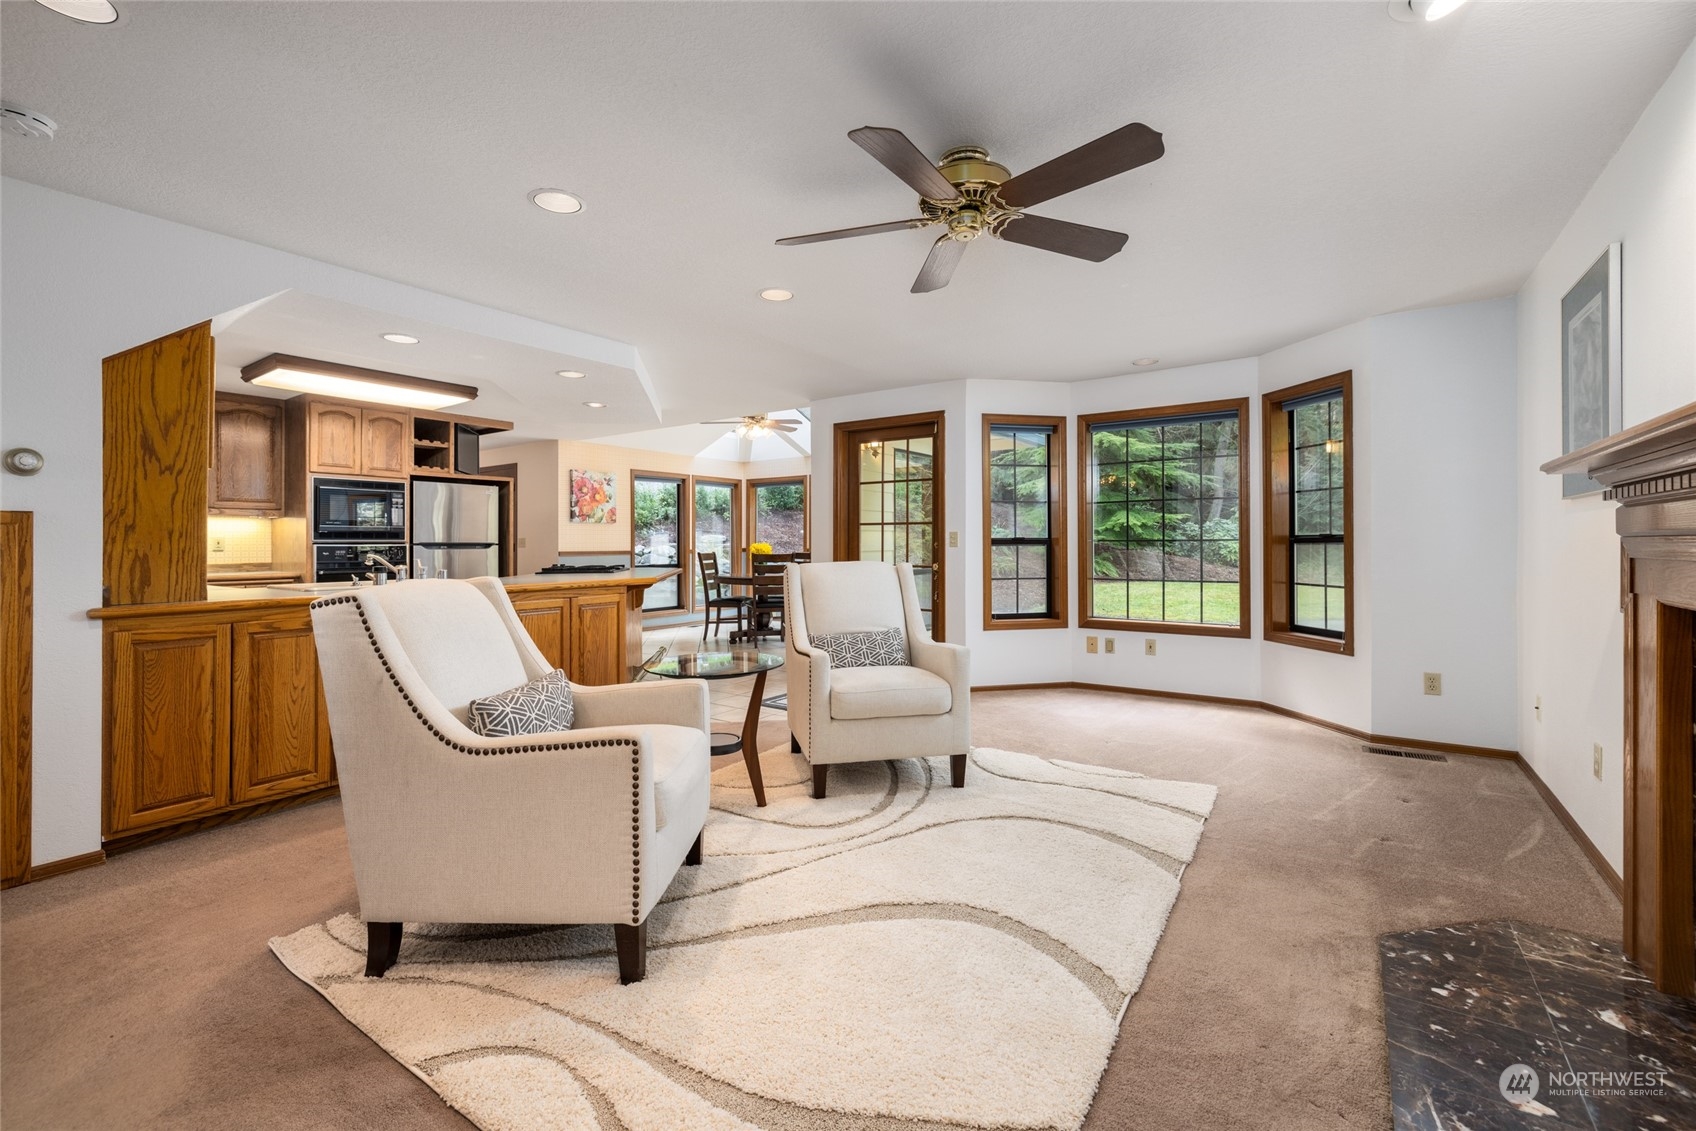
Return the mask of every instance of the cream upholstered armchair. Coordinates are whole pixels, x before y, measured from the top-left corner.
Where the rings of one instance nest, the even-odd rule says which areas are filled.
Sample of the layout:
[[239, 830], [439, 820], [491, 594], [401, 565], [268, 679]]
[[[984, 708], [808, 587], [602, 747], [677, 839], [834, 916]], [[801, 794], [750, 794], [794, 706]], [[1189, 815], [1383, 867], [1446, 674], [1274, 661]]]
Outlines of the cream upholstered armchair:
[[[825, 797], [827, 767], [838, 763], [949, 755], [953, 786], [963, 787], [970, 744], [969, 650], [961, 646], [935, 642], [924, 626], [911, 565], [876, 562], [834, 562], [789, 565], [785, 581], [785, 627], [788, 716], [793, 751], [804, 754], [811, 766], [814, 798]], [[828, 652], [813, 643], [828, 635], [862, 633], [895, 628], [902, 630], [900, 663], [845, 667], [834, 664]]]
[[368, 924], [367, 976], [380, 976], [398, 957], [403, 923], [613, 924], [622, 982], [640, 981], [645, 972], [646, 919], [682, 863], [699, 864], [709, 797], [708, 693], [700, 680], [599, 687], [572, 685], [575, 717], [568, 731], [498, 738], [480, 737], [466, 725], [468, 702], [525, 684], [552, 670], [519, 622], [504, 588], [493, 578], [471, 581], [419, 580], [368, 588], [316, 601], [311, 608], [362, 920]]

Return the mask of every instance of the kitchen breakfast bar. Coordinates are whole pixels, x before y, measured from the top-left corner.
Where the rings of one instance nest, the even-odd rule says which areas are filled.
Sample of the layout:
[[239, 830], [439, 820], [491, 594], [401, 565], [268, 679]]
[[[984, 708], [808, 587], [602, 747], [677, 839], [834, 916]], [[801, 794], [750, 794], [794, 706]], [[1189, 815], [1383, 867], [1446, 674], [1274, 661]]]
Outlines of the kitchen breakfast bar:
[[[101, 607], [87, 614], [103, 624], [103, 839], [108, 852], [318, 798], [336, 790], [335, 769], [308, 608], [313, 600], [354, 588], [343, 584], [237, 588], [207, 586], [204, 600]], [[680, 573], [678, 567], [639, 567], [595, 575], [533, 575], [503, 578], [517, 614], [546, 659], [580, 684], [628, 683], [642, 669], [641, 602], [646, 588]]]

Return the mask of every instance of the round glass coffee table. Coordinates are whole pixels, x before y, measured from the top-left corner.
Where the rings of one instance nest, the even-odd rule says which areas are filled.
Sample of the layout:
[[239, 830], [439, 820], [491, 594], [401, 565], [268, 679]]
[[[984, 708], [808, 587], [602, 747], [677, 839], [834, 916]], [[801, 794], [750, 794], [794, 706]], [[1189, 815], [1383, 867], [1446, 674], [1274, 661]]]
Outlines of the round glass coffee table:
[[741, 736], [728, 733], [713, 733], [710, 737], [712, 755], [726, 755], [742, 752], [757, 806], [766, 806], [757, 747], [757, 733], [767, 672], [783, 665], [783, 655], [747, 649], [729, 651], [697, 652], [669, 655], [646, 666], [644, 670], [658, 677], [676, 679], [694, 678], [714, 680], [754, 675], [754, 684]]

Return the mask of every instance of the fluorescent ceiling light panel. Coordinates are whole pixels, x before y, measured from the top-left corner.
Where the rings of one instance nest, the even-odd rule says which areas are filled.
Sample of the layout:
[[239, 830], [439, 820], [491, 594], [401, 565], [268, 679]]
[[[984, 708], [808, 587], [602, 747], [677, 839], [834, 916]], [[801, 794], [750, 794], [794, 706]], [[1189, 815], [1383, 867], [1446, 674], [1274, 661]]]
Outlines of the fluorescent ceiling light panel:
[[250, 384], [349, 400], [411, 408], [438, 409], [476, 399], [479, 391], [476, 387], [273, 353], [241, 370], [242, 379]]

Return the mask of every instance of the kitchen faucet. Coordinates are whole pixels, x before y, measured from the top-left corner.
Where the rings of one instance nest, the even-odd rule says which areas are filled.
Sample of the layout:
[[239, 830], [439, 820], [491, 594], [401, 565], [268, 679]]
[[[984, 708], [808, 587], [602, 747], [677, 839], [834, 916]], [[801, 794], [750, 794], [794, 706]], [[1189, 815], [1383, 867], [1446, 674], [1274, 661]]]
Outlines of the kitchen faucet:
[[[388, 575], [392, 576], [398, 580], [405, 577], [404, 569], [397, 567], [386, 559], [372, 552], [367, 552], [364, 558], [364, 564], [373, 567], [380, 567], [386, 571]], [[373, 573], [367, 575], [374, 583], [379, 580]]]

